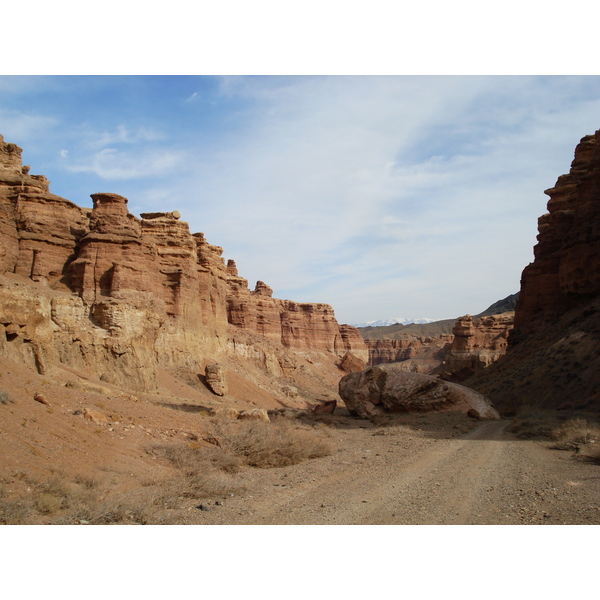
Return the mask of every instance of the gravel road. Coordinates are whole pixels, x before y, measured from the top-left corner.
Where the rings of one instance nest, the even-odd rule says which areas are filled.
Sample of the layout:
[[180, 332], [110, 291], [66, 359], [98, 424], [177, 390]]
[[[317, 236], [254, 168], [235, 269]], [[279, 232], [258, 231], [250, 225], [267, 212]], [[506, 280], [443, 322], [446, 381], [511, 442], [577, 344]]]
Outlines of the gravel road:
[[485, 421], [465, 424], [447, 416], [414, 418], [415, 431], [404, 427], [378, 427], [367, 421], [353, 419], [328, 429], [336, 448], [332, 455], [290, 467], [271, 469], [253, 469], [244, 474], [245, 492], [206, 505], [208, 510], [201, 512], [190, 507], [192, 522], [210, 524], [591, 524], [600, 523], [600, 466], [576, 460], [571, 453], [549, 449], [547, 442], [519, 440], [504, 430], [510, 421]]

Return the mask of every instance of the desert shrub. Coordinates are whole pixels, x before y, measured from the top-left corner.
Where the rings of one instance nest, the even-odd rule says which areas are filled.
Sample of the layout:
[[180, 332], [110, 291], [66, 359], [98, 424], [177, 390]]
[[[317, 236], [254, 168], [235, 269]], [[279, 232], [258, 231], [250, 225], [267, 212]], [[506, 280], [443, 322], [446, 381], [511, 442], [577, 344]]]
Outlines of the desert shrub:
[[0, 502], [0, 524], [9, 525], [19, 525], [29, 523], [32, 513], [32, 508], [30, 503], [23, 500], [13, 500], [11, 501], [5, 500]]
[[154, 454], [166, 459], [180, 471], [181, 475], [161, 482], [155, 482], [155, 486], [160, 490], [156, 502], [165, 505], [173, 504], [172, 499], [179, 497], [205, 497], [225, 494], [239, 490], [240, 485], [232, 475], [238, 472], [242, 464], [241, 459], [218, 448], [209, 448], [190, 445], [170, 445], [168, 446], [154, 446], [150, 451]]
[[581, 447], [594, 441], [600, 436], [600, 429], [595, 425], [582, 418], [577, 418], [569, 420], [554, 428], [551, 433], [551, 438], [554, 442], [551, 447], [557, 449], [578, 451]]
[[546, 439], [550, 439], [553, 431], [557, 424], [557, 420], [554, 412], [541, 409], [534, 407], [523, 407], [517, 414], [512, 422], [506, 430], [515, 434], [520, 439], [542, 438]]
[[261, 421], [245, 421], [221, 424], [220, 431], [224, 449], [237, 456], [242, 457], [246, 464], [257, 467], [276, 467], [296, 464], [306, 459], [325, 456], [331, 453], [331, 443], [323, 431], [317, 431], [299, 426], [285, 420], [281, 420], [274, 423], [269, 423]]

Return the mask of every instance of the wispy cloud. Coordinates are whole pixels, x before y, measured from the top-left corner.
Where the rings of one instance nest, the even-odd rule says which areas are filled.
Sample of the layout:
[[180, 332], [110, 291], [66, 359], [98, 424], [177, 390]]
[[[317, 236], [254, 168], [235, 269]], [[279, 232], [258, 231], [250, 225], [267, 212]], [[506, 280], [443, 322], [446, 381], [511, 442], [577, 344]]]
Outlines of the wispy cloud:
[[[154, 177], [169, 174], [175, 178], [177, 168], [182, 162], [182, 156], [176, 153], [155, 151], [130, 153], [121, 151], [114, 148], [105, 148], [84, 161], [67, 164], [65, 168], [69, 171], [75, 173], [93, 173], [102, 179], [118, 181], [132, 179], [138, 179], [146, 177]], [[67, 159], [69, 155], [67, 152], [63, 157]]]
[[[53, 182], [76, 177], [78, 188], [96, 192], [94, 178], [101, 178], [105, 189], [128, 196], [131, 211], [178, 209], [193, 231], [203, 231], [211, 242], [224, 247], [226, 257], [236, 259], [241, 274], [252, 282], [261, 279], [273, 287], [278, 297], [331, 303], [344, 323], [400, 315], [442, 318], [480, 310], [518, 289], [521, 270], [532, 258], [538, 216], [545, 212], [545, 190], [568, 168], [578, 139], [600, 127], [600, 77], [226, 77], [211, 80], [181, 79], [171, 97], [157, 85], [144, 88], [144, 110], [133, 111], [128, 97], [122, 111], [87, 113], [70, 88], [69, 100], [82, 111], [75, 116], [52, 106], [53, 112], [21, 112], [38, 118], [43, 137], [35, 134], [35, 121], [21, 121], [26, 137], [10, 136], [35, 143], [56, 135]], [[7, 110], [0, 101], [0, 119]], [[130, 86], [138, 80], [126, 78]]]

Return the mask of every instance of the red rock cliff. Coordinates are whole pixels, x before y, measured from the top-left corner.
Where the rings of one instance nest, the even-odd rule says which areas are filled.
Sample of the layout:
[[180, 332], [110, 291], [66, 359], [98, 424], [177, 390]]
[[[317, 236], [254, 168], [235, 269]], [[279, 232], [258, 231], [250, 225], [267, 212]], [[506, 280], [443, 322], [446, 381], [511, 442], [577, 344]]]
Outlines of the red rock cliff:
[[510, 413], [524, 405], [535, 405], [550, 408], [600, 407], [600, 264], [600, 130], [593, 135], [585, 136], [577, 146], [569, 174], [560, 176], [553, 188], [548, 189], [548, 213], [538, 219], [538, 242], [534, 249], [535, 259], [522, 273], [520, 296], [516, 306], [514, 330], [510, 333], [507, 354], [480, 374], [468, 380], [468, 384], [489, 396], [503, 411]]
[[560, 176], [554, 187], [544, 191], [550, 198], [547, 205], [548, 212], [538, 219], [538, 242], [534, 249], [535, 260], [522, 272], [520, 297], [516, 307], [514, 341], [550, 323], [570, 309], [599, 295], [600, 291], [600, 130], [593, 135], [585, 136], [577, 146], [569, 174]]
[[[154, 389], [157, 366], [184, 366], [198, 370], [203, 356], [231, 350], [260, 355], [264, 351], [232, 339], [231, 326], [251, 334], [257, 334], [290, 350], [326, 352], [341, 358], [347, 351], [366, 359], [366, 348], [356, 328], [338, 324], [330, 305], [301, 303], [272, 298], [272, 290], [261, 281], [250, 292], [246, 280], [239, 276], [234, 261], [224, 262], [221, 247], [209, 244], [202, 233], [191, 234], [178, 212], [141, 214], [141, 219], [128, 213], [126, 198], [112, 193], [92, 194], [93, 210], [85, 209], [50, 193], [45, 177], [29, 175], [29, 168], [21, 165], [21, 148], [0, 138], [0, 274], [5, 274], [0, 286], [0, 323], [5, 335], [0, 335], [0, 352], [36, 365], [59, 363], [84, 370], [110, 382], [125, 382], [136, 389]], [[279, 359], [263, 358], [274, 372], [281, 373], [294, 361], [283, 355]]]

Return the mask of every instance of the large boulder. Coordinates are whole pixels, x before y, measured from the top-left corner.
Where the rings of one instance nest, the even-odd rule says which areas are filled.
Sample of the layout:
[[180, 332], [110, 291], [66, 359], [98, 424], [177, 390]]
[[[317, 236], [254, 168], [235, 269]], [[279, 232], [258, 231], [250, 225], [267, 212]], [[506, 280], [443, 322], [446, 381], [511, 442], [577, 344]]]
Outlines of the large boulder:
[[219, 396], [222, 396], [226, 394], [228, 390], [224, 371], [218, 363], [207, 364], [205, 368], [205, 380], [207, 385], [213, 393]]
[[365, 418], [390, 413], [425, 412], [448, 410], [461, 410], [466, 412], [471, 409], [476, 410], [481, 418], [494, 419], [500, 418], [498, 413], [484, 396], [464, 386], [448, 382], [429, 375], [403, 371], [391, 365], [380, 365], [368, 368], [360, 373], [351, 373], [342, 378], [339, 383], [339, 394], [352, 414]]

